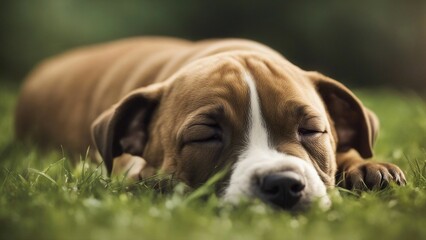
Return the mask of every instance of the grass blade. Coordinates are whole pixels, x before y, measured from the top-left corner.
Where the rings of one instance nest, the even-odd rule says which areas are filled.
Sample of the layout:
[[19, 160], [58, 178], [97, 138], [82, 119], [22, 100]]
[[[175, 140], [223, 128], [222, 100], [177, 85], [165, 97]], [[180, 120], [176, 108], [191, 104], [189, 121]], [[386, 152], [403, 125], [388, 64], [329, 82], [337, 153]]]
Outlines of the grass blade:
[[41, 176], [48, 180], [57, 186], [59, 186], [56, 181], [49, 176], [45, 173], [33, 168], [28, 168], [28, 170], [30, 173], [34, 173], [38, 175], [39, 176]]

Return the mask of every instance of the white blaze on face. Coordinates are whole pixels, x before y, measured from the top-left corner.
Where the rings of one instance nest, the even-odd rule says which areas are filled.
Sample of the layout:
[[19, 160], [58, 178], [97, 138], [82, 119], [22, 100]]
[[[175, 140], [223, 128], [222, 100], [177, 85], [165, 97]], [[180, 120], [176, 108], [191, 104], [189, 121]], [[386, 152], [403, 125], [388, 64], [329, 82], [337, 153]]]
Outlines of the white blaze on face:
[[249, 88], [250, 96], [249, 128], [246, 137], [246, 146], [239, 156], [232, 172], [229, 185], [225, 191], [225, 200], [236, 203], [243, 197], [254, 197], [257, 190], [258, 179], [272, 173], [287, 171], [293, 171], [300, 175], [304, 178], [306, 186], [299, 202], [295, 207], [304, 207], [316, 199], [321, 198], [321, 202], [328, 205], [330, 201], [327, 195], [325, 186], [311, 163], [302, 159], [277, 151], [271, 147], [267, 130], [263, 120], [258, 96], [255, 83], [250, 74], [244, 73], [243, 77]]

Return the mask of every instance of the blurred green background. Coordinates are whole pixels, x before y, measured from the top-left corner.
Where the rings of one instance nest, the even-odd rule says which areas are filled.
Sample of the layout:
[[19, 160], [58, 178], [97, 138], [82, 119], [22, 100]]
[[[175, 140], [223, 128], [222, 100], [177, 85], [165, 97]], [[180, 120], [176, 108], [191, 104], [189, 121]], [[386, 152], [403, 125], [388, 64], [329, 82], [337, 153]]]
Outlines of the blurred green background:
[[253, 39], [264, 43], [280, 51], [291, 61], [305, 69], [320, 71], [351, 86], [361, 87], [368, 86], [380, 86], [426, 90], [426, 1], [375, 0], [371, 1], [348, 0], [314, 1], [270, 1], [226, 0], [207, 1], [191, 0], [169, 1], [139, 1], [123, 0], [119, 1], [81, 0], [3, 0], [0, 4], [0, 77], [1, 81], [10, 81], [19, 82], [39, 60], [73, 47], [132, 36], [149, 35], [163, 35], [180, 37], [195, 40], [207, 38], [236, 37]]

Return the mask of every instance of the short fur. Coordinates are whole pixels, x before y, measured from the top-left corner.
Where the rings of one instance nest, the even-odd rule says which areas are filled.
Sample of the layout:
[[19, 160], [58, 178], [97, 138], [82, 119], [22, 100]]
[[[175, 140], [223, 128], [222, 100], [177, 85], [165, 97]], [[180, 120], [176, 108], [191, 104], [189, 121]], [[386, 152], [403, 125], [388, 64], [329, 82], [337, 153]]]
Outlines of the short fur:
[[[372, 147], [379, 129], [377, 117], [360, 102], [353, 93], [341, 84], [319, 73], [305, 71], [295, 66], [275, 51], [257, 42], [239, 39], [213, 40], [194, 42], [170, 38], [153, 38], [143, 37], [123, 40], [96, 46], [77, 49], [45, 61], [32, 72], [23, 85], [16, 112], [16, 134], [21, 139], [34, 139], [42, 147], [63, 147], [74, 154], [84, 153], [89, 146], [100, 153], [109, 171], [118, 172], [120, 167], [136, 161], [140, 169], [132, 169], [133, 177], [142, 178], [153, 174], [158, 170], [173, 174], [194, 188], [205, 182], [213, 174], [228, 165], [235, 165], [247, 144], [246, 138], [250, 120], [250, 91], [244, 79], [244, 74], [249, 74], [255, 83], [262, 117], [268, 133], [269, 145], [278, 152], [302, 159], [314, 168], [325, 186], [331, 187], [338, 183], [348, 188], [379, 188], [391, 181], [401, 184], [405, 183], [405, 176], [396, 165], [363, 161], [373, 155]], [[321, 133], [313, 135], [299, 133], [306, 128], [320, 129]], [[221, 138], [206, 141], [206, 136]]]

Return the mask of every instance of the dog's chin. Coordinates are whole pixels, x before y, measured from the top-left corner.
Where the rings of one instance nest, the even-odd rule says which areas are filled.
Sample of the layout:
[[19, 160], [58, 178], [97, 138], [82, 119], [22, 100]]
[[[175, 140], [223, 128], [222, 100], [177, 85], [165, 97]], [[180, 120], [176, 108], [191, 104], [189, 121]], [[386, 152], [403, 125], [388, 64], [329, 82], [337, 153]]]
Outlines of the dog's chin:
[[303, 199], [290, 209], [287, 209], [291, 212], [299, 213], [301, 212], [305, 212], [313, 208], [314, 207], [316, 207], [322, 210], [329, 210], [332, 204], [330, 199], [326, 194], [325, 196], [312, 198]]
[[311, 196], [308, 194], [304, 194], [301, 198], [294, 206], [288, 207], [285, 205], [281, 205], [275, 204], [271, 202], [263, 196], [257, 188], [258, 187], [254, 187], [250, 190], [238, 195], [225, 195], [227, 194], [222, 195], [224, 202], [232, 205], [237, 206], [243, 202], [251, 202], [257, 200], [259, 200], [274, 210], [279, 211], [287, 211], [295, 214], [300, 213], [306, 212], [314, 208], [318, 208], [322, 210], [328, 210], [332, 205], [332, 203], [329, 196], [326, 194], [322, 196]]

